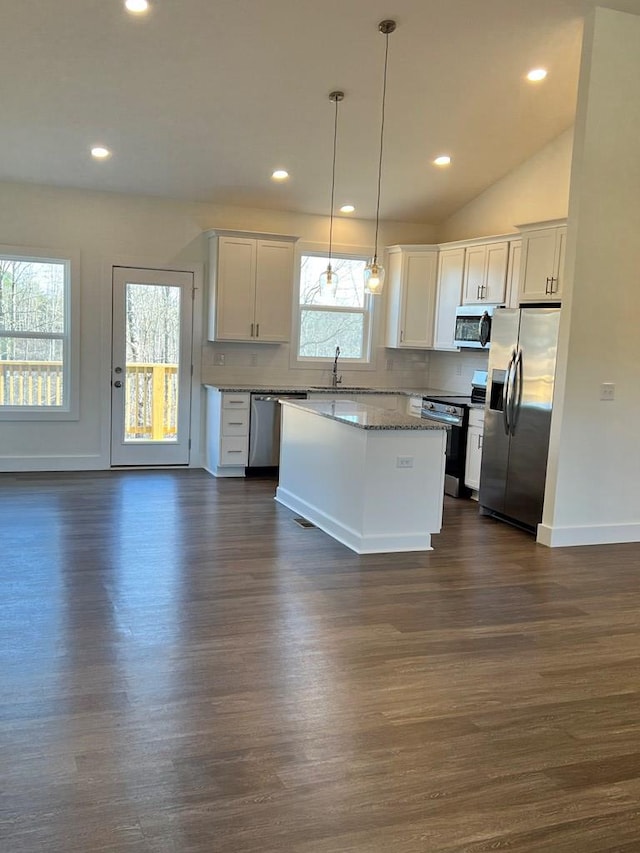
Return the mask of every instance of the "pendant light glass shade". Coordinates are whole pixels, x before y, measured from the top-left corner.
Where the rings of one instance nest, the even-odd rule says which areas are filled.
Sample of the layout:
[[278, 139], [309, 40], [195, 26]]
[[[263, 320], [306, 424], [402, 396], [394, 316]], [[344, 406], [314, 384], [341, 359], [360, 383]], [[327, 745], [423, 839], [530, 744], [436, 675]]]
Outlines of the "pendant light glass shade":
[[336, 160], [338, 121], [338, 103], [344, 99], [344, 93], [340, 91], [334, 91], [330, 93], [329, 98], [335, 105], [333, 144], [332, 177], [331, 186], [330, 217], [329, 244], [329, 254], [327, 268], [319, 277], [320, 294], [323, 301], [328, 302], [334, 301], [336, 296], [339, 281], [337, 273], [332, 269], [332, 248], [334, 203]]
[[335, 298], [339, 281], [337, 273], [332, 268], [330, 260], [327, 267], [320, 276], [319, 279], [320, 291], [323, 301], [333, 301]]
[[378, 295], [382, 290], [385, 278], [385, 269], [375, 256], [366, 265], [364, 271], [364, 278], [365, 292], [374, 295]]
[[385, 271], [384, 266], [378, 261], [378, 246], [379, 218], [382, 171], [386, 97], [388, 58], [388, 36], [397, 29], [395, 21], [385, 20], [378, 25], [378, 29], [385, 37], [385, 53], [381, 112], [380, 143], [377, 192], [375, 236], [373, 257], [366, 266], [364, 272], [364, 285], [365, 293], [372, 295], [377, 295], [381, 293], [384, 285]]

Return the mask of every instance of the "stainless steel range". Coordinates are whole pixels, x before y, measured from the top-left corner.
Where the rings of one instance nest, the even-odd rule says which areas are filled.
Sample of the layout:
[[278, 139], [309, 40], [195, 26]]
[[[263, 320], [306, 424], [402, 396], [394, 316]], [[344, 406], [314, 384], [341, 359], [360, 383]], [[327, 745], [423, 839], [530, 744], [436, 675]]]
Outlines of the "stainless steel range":
[[445, 476], [445, 494], [455, 497], [466, 497], [470, 496], [470, 491], [464, 484], [469, 407], [471, 400], [470, 396], [431, 395], [423, 397], [421, 416], [448, 424], [450, 428], [447, 433]]

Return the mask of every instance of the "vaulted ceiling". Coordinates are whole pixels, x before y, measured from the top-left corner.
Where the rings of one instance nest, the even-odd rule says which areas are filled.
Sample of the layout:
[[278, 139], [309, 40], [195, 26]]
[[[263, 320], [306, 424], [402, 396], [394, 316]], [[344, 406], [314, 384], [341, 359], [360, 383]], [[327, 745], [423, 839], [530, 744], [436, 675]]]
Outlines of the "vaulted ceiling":
[[[374, 216], [384, 41], [376, 26], [384, 18], [395, 18], [398, 30], [389, 37], [389, 69], [381, 215], [386, 219], [435, 223], [453, 212], [569, 127], [574, 119], [583, 20], [593, 0], [152, 0], [150, 13], [136, 18], [125, 12], [122, 0], [0, 0], [0, 77], [2, 89], [0, 131], [0, 179], [178, 198], [321, 214], [328, 212], [333, 122], [332, 88], [347, 93], [340, 107], [336, 203], [353, 202], [358, 217]], [[104, 163], [91, 160], [88, 148], [99, 141], [114, 152]], [[546, 66], [548, 78], [535, 86], [523, 79], [529, 68]], [[269, 177], [278, 166], [290, 171], [289, 181], [277, 185]], [[437, 169], [430, 161], [443, 152], [454, 160], [448, 169]], [[640, 0], [621, 0], [614, 8], [640, 13]]]

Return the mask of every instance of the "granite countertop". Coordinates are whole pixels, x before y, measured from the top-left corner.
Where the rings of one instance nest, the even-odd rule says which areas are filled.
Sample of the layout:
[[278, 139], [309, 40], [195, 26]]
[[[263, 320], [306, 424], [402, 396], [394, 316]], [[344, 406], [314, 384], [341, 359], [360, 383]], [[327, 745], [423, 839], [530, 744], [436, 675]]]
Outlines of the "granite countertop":
[[436, 430], [449, 429], [448, 425], [433, 420], [416, 418], [412, 416], [385, 410], [348, 400], [301, 401], [282, 400], [283, 405], [292, 407], [352, 426], [367, 430]]
[[459, 392], [451, 392], [440, 389], [423, 388], [419, 389], [395, 388], [385, 388], [354, 386], [339, 386], [335, 388], [328, 386], [316, 386], [304, 385], [300, 386], [286, 385], [265, 385], [217, 384], [205, 383], [204, 387], [214, 389], [222, 392], [243, 393], [285, 394], [290, 393], [328, 393], [342, 396], [348, 394], [379, 394], [407, 396], [428, 396], [432, 395], [449, 396], [461, 396]]

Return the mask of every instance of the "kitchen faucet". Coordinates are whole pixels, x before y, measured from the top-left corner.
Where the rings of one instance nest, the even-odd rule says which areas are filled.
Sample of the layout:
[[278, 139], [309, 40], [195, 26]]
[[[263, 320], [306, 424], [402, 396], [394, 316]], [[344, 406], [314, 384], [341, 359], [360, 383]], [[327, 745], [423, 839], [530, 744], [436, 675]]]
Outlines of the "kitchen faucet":
[[335, 356], [333, 365], [332, 374], [332, 387], [337, 387], [342, 381], [342, 374], [338, 378], [337, 368], [338, 364], [338, 360], [340, 353], [340, 347], [336, 346]]

